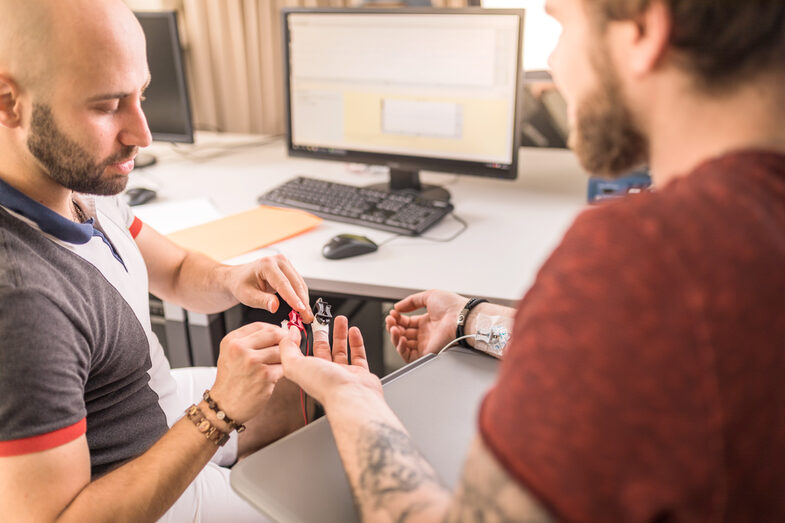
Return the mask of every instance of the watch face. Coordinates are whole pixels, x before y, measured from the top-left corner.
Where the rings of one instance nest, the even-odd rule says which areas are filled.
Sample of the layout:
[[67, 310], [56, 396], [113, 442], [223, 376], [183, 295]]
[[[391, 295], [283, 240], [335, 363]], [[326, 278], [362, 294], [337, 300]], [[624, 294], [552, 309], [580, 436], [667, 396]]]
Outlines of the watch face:
[[218, 411], [216, 415], [217, 416], [219, 420], [224, 420], [226, 416], [226, 414], [222, 411]]

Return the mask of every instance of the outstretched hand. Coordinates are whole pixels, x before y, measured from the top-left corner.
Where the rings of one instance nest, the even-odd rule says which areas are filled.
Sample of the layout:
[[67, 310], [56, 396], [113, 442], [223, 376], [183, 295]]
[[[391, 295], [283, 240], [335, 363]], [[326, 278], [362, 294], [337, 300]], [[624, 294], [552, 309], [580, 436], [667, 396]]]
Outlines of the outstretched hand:
[[334, 319], [333, 332], [333, 344], [331, 349], [326, 334], [318, 332], [314, 334], [314, 356], [310, 357], [304, 356], [300, 349], [300, 332], [294, 327], [290, 327], [288, 335], [280, 343], [281, 359], [285, 376], [297, 384], [308, 394], [324, 405], [327, 410], [331, 398], [340, 393], [351, 389], [359, 393], [370, 393], [382, 395], [381, 383], [377, 377], [369, 371], [364, 343], [360, 330], [356, 327], [348, 328], [348, 319], [342, 315]]
[[[435, 353], [455, 337], [457, 317], [468, 299], [457, 294], [440, 290], [429, 290], [411, 295], [395, 304], [385, 321], [392, 343], [403, 359], [408, 363], [430, 353]], [[427, 309], [424, 314], [408, 316], [403, 315], [423, 308]]]

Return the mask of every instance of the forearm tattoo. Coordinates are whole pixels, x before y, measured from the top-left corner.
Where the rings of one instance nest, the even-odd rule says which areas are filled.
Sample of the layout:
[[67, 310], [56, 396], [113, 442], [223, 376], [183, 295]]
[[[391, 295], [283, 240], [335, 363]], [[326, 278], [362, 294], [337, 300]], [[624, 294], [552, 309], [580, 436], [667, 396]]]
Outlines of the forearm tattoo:
[[475, 445], [466, 462], [461, 481], [449, 511], [444, 521], [449, 523], [465, 521], [495, 523], [520, 522], [533, 523], [553, 523], [554, 520], [535, 498], [513, 480], [489, 454]]
[[387, 508], [393, 521], [404, 522], [432, 505], [430, 495], [416, 496], [410, 500], [399, 498], [421, 489], [430, 490], [434, 489], [442, 496], [449, 493], [449, 489], [444, 485], [431, 466], [414, 446], [409, 435], [399, 429], [386, 424], [375, 422], [361, 430], [357, 447], [358, 459], [361, 469], [358, 488], [355, 494], [361, 508], [367, 506], [376, 509]]
[[516, 522], [551, 523], [555, 521], [545, 508], [524, 488], [513, 480], [477, 440], [470, 451], [455, 497], [437, 475], [433, 468], [414, 446], [409, 435], [402, 430], [384, 423], [372, 422], [360, 430], [356, 450], [360, 473], [353, 493], [363, 520], [370, 521], [373, 511], [387, 512], [392, 521], [405, 522], [426, 515], [432, 517], [436, 515], [445, 522], [461, 522], [466, 521], [496, 523]]

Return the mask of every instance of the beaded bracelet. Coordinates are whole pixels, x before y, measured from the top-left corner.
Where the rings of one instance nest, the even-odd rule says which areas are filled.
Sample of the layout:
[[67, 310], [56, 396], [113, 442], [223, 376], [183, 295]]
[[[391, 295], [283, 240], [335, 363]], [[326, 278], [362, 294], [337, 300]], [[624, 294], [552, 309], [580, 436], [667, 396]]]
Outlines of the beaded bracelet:
[[229, 425], [231, 430], [235, 430], [239, 433], [244, 431], [246, 429], [245, 425], [237, 423], [228, 416], [224, 411], [220, 409], [215, 401], [211, 398], [209, 389], [204, 391], [203, 398], [208, 405], [210, 409], [216, 412], [216, 417]]
[[201, 410], [198, 406], [193, 405], [184, 411], [188, 418], [206, 438], [217, 446], [223, 446], [229, 439], [229, 434], [217, 428], [206, 418]]

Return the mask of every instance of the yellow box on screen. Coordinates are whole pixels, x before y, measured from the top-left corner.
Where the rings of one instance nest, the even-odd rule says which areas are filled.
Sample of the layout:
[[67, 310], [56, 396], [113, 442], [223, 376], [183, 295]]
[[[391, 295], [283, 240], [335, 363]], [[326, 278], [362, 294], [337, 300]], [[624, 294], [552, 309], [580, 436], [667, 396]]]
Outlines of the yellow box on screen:
[[265, 206], [261, 206], [256, 208], [169, 234], [168, 238], [186, 248], [204, 253], [219, 261], [227, 260], [248, 252], [267, 246], [309, 230], [320, 224], [323, 219], [303, 211]]

